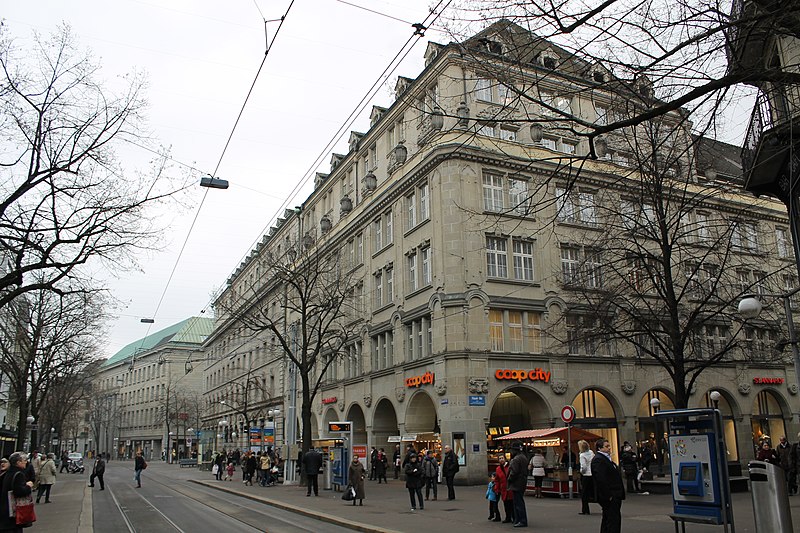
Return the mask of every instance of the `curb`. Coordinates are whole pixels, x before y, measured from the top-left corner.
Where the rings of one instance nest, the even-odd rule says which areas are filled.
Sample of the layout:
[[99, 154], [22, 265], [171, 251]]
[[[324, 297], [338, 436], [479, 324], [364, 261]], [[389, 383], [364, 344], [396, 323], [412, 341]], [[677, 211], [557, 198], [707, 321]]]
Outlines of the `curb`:
[[268, 499], [255, 495], [244, 493], [219, 485], [211, 483], [207, 481], [190, 479], [189, 482], [242, 497], [288, 511], [346, 528], [356, 531], [367, 533], [402, 533], [398, 531], [381, 528], [374, 526], [349, 520], [339, 517], [315, 512], [303, 507], [299, 507], [291, 504]]
[[94, 531], [93, 518], [93, 499], [92, 490], [83, 482], [83, 496], [81, 512], [79, 518], [78, 533], [91, 533]]

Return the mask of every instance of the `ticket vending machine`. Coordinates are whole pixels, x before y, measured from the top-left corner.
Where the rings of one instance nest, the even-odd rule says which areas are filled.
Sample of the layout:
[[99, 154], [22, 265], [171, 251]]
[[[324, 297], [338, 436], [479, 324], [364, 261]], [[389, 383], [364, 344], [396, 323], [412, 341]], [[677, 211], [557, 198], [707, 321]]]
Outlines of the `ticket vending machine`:
[[722, 525], [726, 531], [734, 532], [727, 463], [721, 416], [717, 409], [683, 409], [658, 412], [655, 417], [665, 420], [669, 430], [668, 435], [673, 512], [670, 516], [675, 522], [677, 532], [679, 523], [685, 532], [685, 522]]

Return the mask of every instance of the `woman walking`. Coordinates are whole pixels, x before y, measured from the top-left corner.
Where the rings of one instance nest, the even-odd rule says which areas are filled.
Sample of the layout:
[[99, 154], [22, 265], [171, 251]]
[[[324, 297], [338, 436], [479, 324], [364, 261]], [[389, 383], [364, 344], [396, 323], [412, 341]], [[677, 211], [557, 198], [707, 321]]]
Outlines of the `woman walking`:
[[533, 456], [530, 461], [529, 466], [531, 473], [534, 477], [534, 498], [543, 498], [542, 491], [543, 480], [546, 474], [545, 469], [546, 462], [540, 449], [536, 449]]
[[409, 494], [412, 512], [417, 509], [417, 504], [415, 501], [415, 495], [421, 511], [425, 508], [421, 490], [424, 482], [422, 466], [418, 462], [418, 458], [415, 453], [411, 453], [408, 458], [408, 462], [405, 466], [406, 484]]
[[56, 479], [55, 455], [52, 453], [48, 453], [45, 461], [41, 463], [37, 476], [39, 485], [36, 499], [36, 503], [40, 503], [41, 498], [44, 493], [45, 496], [45, 503], [51, 503], [50, 496], [51, 488]]
[[350, 465], [348, 472], [348, 479], [349, 483], [355, 490], [355, 496], [353, 500], [353, 506], [357, 505], [355, 500], [359, 500], [359, 505], [363, 506], [363, 500], [365, 497], [365, 485], [364, 481], [365, 475], [365, 469], [359, 460], [359, 456], [354, 454], [352, 463]]
[[18, 533], [22, 533], [22, 527], [16, 524], [16, 516], [9, 513], [9, 504], [10, 496], [19, 497], [30, 496], [32, 492], [33, 481], [26, 481], [25, 472], [27, 461], [27, 455], [22, 452], [15, 452], [9, 457], [10, 466], [6, 473], [2, 477], [2, 485], [0, 489], [0, 530]]
[[594, 455], [587, 441], [581, 439], [578, 443], [580, 454], [579, 458], [580, 464], [581, 498], [582, 506], [581, 515], [590, 515], [589, 503], [594, 494], [594, 487], [591, 469], [591, 463]]
[[509, 490], [507, 481], [508, 475], [508, 464], [504, 455], [499, 456], [499, 464], [495, 472], [496, 485], [504, 508], [505, 518], [502, 522], [505, 523], [515, 523], [514, 520], [513, 492]]

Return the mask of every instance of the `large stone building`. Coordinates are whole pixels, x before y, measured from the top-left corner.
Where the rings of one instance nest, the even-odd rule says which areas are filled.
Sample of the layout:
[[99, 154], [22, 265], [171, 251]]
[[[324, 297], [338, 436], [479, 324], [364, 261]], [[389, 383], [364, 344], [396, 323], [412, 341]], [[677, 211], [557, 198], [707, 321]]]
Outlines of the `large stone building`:
[[[668, 409], [677, 401], [692, 406], [710, 406], [710, 391], [719, 391], [730, 458], [735, 465], [753, 457], [752, 444], [765, 435], [793, 434], [797, 429], [796, 375], [773, 346], [781, 337], [780, 318], [745, 324], [735, 315], [735, 303], [744, 293], [796, 286], [787, 217], [780, 203], [755, 199], [741, 190], [737, 148], [691, 135], [691, 125], [677, 112], [658, 121], [592, 139], [588, 125], [604, 123], [655, 97], [646, 77], [621, 81], [601, 65], [584, 62], [510, 23], [500, 21], [463, 43], [428, 44], [425, 69], [414, 79], [398, 78], [395, 102], [388, 108], [373, 108], [368, 132], [351, 134], [348, 154], [333, 154], [330, 173], [317, 175], [314, 191], [300, 207], [287, 211], [233, 275], [216, 302], [217, 322], [206, 343], [204, 431], [228, 447], [251, 445], [246, 434], [274, 418], [277, 443], [282, 443], [289, 406], [289, 368], [282, 347], [266, 329], [251, 328], [243, 318], [257, 308], [278, 314], [287, 328], [298, 316], [281, 302], [281, 279], [267, 265], [284, 254], [339, 258], [353, 303], [349, 332], [324, 375], [311, 411], [311, 436], [316, 444], [330, 443], [327, 422], [347, 419], [354, 424], [356, 444], [387, 448], [413, 441], [418, 448], [452, 444], [462, 460], [461, 482], [482, 483], [498, 446], [495, 437], [522, 429], [559, 426], [562, 405], [576, 406], [576, 426], [610, 438], [616, 448], [624, 441], [658, 441], [661, 430], [653, 416], [652, 398]], [[677, 384], [671, 376], [679, 364], [666, 356], [667, 330], [648, 336], [648, 331], [669, 308], [662, 305], [663, 276], [670, 276], [680, 325], [692, 320], [696, 327], [674, 331], [696, 372]], [[627, 311], [633, 327], [627, 341], [616, 319]], [[648, 231], [667, 228], [669, 247]], [[651, 311], [648, 322], [634, 312], [643, 306]], [[627, 294], [630, 307], [618, 303]]]
[[99, 452], [107, 452], [114, 458], [131, 458], [140, 450], [146, 458], [161, 458], [166, 449], [172, 449], [175, 459], [198, 450], [198, 430], [201, 424], [203, 383], [202, 372], [192, 372], [194, 364], [203, 359], [202, 343], [213, 329], [213, 319], [192, 317], [129, 344], [103, 363], [98, 372], [96, 387], [89, 410], [88, 424], [91, 428], [95, 446], [89, 447]]

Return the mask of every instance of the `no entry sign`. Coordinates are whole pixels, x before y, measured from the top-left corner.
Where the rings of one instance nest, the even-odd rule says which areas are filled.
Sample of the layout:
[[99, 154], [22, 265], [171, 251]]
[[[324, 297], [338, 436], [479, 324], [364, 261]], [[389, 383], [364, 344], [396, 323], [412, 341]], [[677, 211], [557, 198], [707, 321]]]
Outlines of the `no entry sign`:
[[576, 413], [575, 408], [570, 405], [565, 405], [561, 410], [561, 418], [566, 424], [570, 424], [575, 419]]

